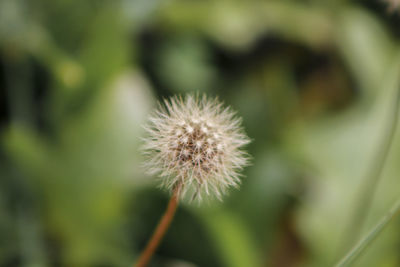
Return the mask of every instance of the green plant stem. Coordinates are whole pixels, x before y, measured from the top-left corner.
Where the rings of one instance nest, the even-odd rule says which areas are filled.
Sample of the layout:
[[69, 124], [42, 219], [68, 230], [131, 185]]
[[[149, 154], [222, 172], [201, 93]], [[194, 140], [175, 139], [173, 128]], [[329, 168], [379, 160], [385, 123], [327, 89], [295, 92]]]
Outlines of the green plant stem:
[[365, 250], [376, 238], [384, 229], [395, 217], [395, 216], [400, 214], [400, 199], [396, 203], [389, 211], [379, 222], [364, 238], [351, 249], [349, 253], [344, 256], [334, 267], [339, 267], [350, 266]]
[[[357, 199], [356, 198], [355, 211], [351, 219], [349, 226], [345, 233], [345, 240], [341, 246], [345, 251], [354, 244], [355, 241], [359, 238], [361, 229], [370, 209], [375, 193], [379, 181], [381, 176], [392, 145], [398, 122], [398, 116], [400, 109], [400, 90], [399, 81], [397, 77], [398, 75], [396, 71], [396, 75], [389, 75], [389, 78], [395, 76], [397, 89], [392, 99], [393, 101], [389, 106], [389, 118], [380, 143], [379, 142], [378, 150], [365, 179], [362, 183], [362, 186]], [[397, 65], [393, 69], [397, 71], [399, 69]]]

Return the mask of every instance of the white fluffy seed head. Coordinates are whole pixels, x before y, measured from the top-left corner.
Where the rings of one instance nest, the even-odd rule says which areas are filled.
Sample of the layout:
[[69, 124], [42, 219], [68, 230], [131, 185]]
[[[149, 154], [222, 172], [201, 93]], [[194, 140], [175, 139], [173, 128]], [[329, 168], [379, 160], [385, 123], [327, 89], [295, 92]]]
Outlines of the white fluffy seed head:
[[170, 190], [180, 187], [179, 193], [182, 199], [188, 191], [194, 192], [194, 197], [201, 199], [203, 194], [213, 195], [220, 199], [229, 186], [237, 186], [240, 182], [240, 172], [248, 163], [248, 156], [242, 147], [250, 142], [240, 125], [241, 121], [230, 108], [223, 108], [222, 104], [216, 99], [210, 99], [205, 96], [200, 97], [190, 95], [184, 98], [180, 97], [174, 97], [169, 100], [165, 100], [164, 104], [160, 104], [158, 109], [149, 120], [149, 124], [145, 128], [148, 135], [144, 141], [143, 151], [146, 157], [145, 168], [151, 174], [159, 174], [161, 181], [161, 186]]

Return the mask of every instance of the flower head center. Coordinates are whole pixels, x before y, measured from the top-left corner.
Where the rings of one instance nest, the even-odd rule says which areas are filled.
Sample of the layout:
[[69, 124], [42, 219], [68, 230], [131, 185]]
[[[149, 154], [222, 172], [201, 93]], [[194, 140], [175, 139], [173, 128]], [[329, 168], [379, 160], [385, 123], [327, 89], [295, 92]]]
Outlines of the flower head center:
[[218, 156], [224, 153], [219, 149], [220, 145], [219, 141], [216, 137], [214, 128], [208, 124], [203, 122], [197, 121], [188, 121], [183, 125], [178, 125], [174, 131], [176, 133], [177, 141], [174, 146], [170, 146], [170, 149], [177, 165], [184, 166], [191, 166], [194, 171], [205, 172], [209, 173], [213, 170], [209, 167], [215, 165], [209, 163], [212, 161], [218, 160]]

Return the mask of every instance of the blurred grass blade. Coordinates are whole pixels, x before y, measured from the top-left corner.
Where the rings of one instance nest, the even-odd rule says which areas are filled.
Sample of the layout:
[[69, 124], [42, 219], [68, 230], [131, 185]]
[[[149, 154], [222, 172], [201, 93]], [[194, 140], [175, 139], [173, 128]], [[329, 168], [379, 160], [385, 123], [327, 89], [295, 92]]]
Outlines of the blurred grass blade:
[[342, 258], [335, 266], [338, 267], [350, 266], [365, 250], [376, 238], [384, 229], [394, 217], [400, 213], [400, 199], [397, 202], [381, 220], [364, 238], [351, 249], [349, 253]]
[[360, 237], [361, 231], [363, 229], [364, 223], [370, 211], [377, 188], [382, 178], [382, 174], [386, 165], [387, 160], [390, 154], [394, 138], [397, 130], [400, 110], [400, 76], [398, 75], [400, 71], [400, 52], [397, 52], [392, 63], [389, 66], [389, 70], [385, 76], [379, 88], [388, 93], [387, 106], [387, 110], [384, 116], [382, 127], [383, 129], [380, 140], [377, 140], [377, 145], [371, 162], [368, 166], [365, 177], [363, 178], [361, 190], [355, 201], [355, 208], [354, 213], [351, 217], [348, 229], [346, 229], [345, 236], [341, 249], [341, 254], [351, 248]]

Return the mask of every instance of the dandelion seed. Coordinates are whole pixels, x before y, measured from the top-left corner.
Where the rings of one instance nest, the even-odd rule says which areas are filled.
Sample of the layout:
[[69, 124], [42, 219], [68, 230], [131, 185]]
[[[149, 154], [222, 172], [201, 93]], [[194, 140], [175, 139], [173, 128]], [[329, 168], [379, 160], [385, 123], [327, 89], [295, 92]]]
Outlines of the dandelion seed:
[[186, 128], [186, 130], [189, 134], [193, 133], [194, 130], [193, 127], [189, 126]]

